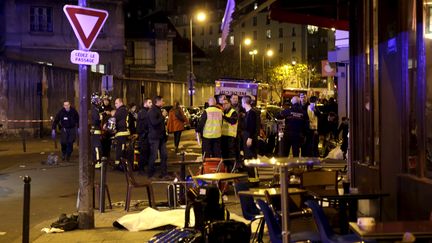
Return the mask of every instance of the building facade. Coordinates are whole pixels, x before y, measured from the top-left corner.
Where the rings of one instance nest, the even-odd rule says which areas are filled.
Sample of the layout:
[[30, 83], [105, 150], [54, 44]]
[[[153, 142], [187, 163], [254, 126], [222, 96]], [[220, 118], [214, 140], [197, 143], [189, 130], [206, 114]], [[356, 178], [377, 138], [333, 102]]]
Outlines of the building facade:
[[[70, 62], [70, 52], [75, 49], [78, 49], [78, 42], [73, 32], [72, 28], [63, 11], [63, 5], [68, 4], [76, 5], [77, 1], [60, 1], [38, 0], [34, 1], [26, 0], [4, 0], [3, 3], [2, 19], [4, 20], [3, 39], [3, 54], [8, 58], [17, 60], [34, 62], [72, 69], [77, 69], [77, 65]], [[87, 6], [91, 8], [103, 9], [109, 12], [109, 16], [104, 25], [91, 50], [99, 53], [100, 57], [100, 64], [92, 66], [92, 71], [123, 77], [123, 62], [125, 53], [123, 4], [123, 0], [97, 1], [91, 1]]]

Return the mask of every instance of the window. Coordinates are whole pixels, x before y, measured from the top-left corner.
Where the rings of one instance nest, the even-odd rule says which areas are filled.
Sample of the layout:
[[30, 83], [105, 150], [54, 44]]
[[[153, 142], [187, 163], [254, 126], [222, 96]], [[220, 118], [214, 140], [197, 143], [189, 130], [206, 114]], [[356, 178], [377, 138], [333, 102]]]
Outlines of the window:
[[267, 30], [266, 31], [266, 37], [267, 39], [271, 39], [271, 30], [269, 29]]
[[292, 52], [296, 52], [295, 40], [294, 42], [293, 40], [292, 45]]
[[234, 45], [234, 36], [230, 36], [229, 39], [229, 45]]
[[282, 53], [283, 51], [283, 43], [280, 43], [279, 48], [279, 53]]
[[278, 34], [279, 38], [283, 38], [283, 28], [279, 28], [279, 36]]
[[295, 37], [296, 35], [295, 27], [293, 27], [292, 30], [292, 36]]
[[209, 40], [209, 47], [212, 47], [213, 45], [213, 41], [211, 40]]
[[48, 7], [31, 7], [30, 10], [30, 31], [35, 32], [47, 32], [52, 33], [53, 31], [53, 23], [52, 8]]
[[213, 27], [211, 24], [209, 27], [209, 35], [212, 35], [213, 33]]
[[257, 40], [257, 31], [254, 31], [253, 34], [253, 39], [256, 40]]
[[105, 65], [103, 64], [99, 64], [95, 65], [92, 65], [91, 67], [91, 71], [93, 72], [102, 73], [100, 74], [105, 74]]
[[253, 18], [253, 26], [257, 26], [257, 18], [255, 15]]

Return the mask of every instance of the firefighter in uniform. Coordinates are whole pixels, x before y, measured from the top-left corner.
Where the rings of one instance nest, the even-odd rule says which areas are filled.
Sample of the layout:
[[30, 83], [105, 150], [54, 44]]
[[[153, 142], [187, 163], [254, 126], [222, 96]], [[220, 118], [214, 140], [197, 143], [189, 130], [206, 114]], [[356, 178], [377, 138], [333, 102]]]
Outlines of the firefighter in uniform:
[[235, 109], [233, 109], [229, 100], [225, 99], [222, 104], [223, 106], [223, 112], [222, 131], [221, 144], [222, 158], [228, 159], [224, 161], [225, 166], [230, 172], [233, 166], [233, 163], [236, 159], [237, 153], [239, 153], [237, 144], [238, 115]]
[[121, 98], [116, 98], [115, 103], [116, 111], [114, 116], [116, 121], [116, 131], [115, 135], [116, 145], [116, 152], [115, 165], [119, 165], [121, 157], [126, 158], [126, 145], [128, 137], [130, 134], [128, 127], [128, 111]]
[[91, 97], [91, 102], [92, 106], [91, 113], [91, 122], [92, 120], [90, 134], [91, 132], [91, 143], [93, 160], [95, 164], [95, 168], [100, 168], [101, 166], [102, 147], [101, 140], [101, 133], [102, 135], [101, 126], [102, 115], [101, 113], [102, 107], [102, 103], [100, 97], [97, 93], [93, 93]]
[[69, 161], [71, 154], [73, 150], [73, 144], [76, 138], [77, 133], [77, 129], [79, 125], [79, 116], [77, 112], [71, 105], [69, 101], [63, 101], [63, 107], [57, 114], [52, 125], [52, 136], [55, 137], [56, 131], [57, 126], [60, 125], [61, 133], [61, 140], [62, 160]]
[[220, 141], [222, 133], [222, 119], [223, 113], [220, 109], [216, 107], [216, 101], [213, 97], [208, 100], [209, 107], [205, 109], [201, 117], [200, 121], [196, 130], [197, 133], [202, 134], [202, 149], [204, 154], [205, 152], [205, 157], [210, 157], [221, 158], [221, 141]]

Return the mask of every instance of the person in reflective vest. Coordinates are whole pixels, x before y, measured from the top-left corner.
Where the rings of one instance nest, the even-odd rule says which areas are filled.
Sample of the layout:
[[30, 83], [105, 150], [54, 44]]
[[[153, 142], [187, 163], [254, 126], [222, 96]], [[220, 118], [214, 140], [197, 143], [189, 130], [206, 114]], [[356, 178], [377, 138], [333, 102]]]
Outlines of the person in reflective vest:
[[221, 158], [221, 152], [220, 141], [222, 134], [222, 119], [223, 113], [220, 109], [216, 107], [216, 102], [215, 98], [211, 97], [208, 101], [209, 107], [205, 109], [202, 115], [199, 123], [196, 130], [197, 133], [201, 134], [202, 138], [202, 145], [203, 155], [205, 152], [205, 157], [210, 157]]
[[114, 116], [116, 121], [116, 131], [115, 138], [117, 143], [116, 146], [116, 154], [115, 165], [119, 165], [121, 157], [125, 158], [126, 154], [126, 147], [127, 139], [130, 134], [128, 127], [128, 111], [121, 98], [116, 98], [115, 103], [116, 111]]
[[223, 106], [223, 110], [222, 131], [221, 144], [222, 158], [224, 158], [224, 163], [229, 172], [232, 168], [238, 152], [239, 154], [237, 143], [238, 114], [234, 108], [233, 109], [229, 100], [225, 99], [222, 104]]

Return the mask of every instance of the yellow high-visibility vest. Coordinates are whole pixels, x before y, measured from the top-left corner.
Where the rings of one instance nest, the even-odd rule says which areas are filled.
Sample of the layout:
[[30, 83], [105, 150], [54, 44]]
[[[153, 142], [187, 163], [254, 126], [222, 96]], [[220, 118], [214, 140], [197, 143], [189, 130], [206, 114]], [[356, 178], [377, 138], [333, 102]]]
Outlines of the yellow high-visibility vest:
[[206, 110], [207, 118], [203, 131], [203, 137], [206, 138], [220, 138], [222, 134], [221, 129], [222, 131], [222, 118], [223, 114], [221, 110], [215, 107], [208, 107]]
[[[236, 137], [237, 135], [238, 119], [235, 124], [231, 124], [228, 122], [224, 120], [222, 122], [222, 136], [227, 136]], [[232, 107], [229, 112], [226, 115], [226, 117], [230, 118], [235, 111]]]

